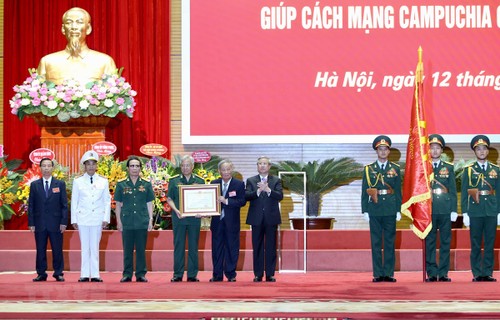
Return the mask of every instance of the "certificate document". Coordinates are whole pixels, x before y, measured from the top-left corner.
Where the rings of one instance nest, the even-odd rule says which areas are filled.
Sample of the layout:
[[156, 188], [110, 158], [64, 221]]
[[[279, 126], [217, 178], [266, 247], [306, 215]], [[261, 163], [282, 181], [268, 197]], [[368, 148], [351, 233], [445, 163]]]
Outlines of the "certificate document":
[[211, 216], [220, 215], [220, 204], [217, 200], [220, 194], [220, 184], [210, 184], [208, 185], [179, 185], [180, 199], [180, 208], [181, 216], [191, 216], [200, 215], [205, 216], [209, 215]]

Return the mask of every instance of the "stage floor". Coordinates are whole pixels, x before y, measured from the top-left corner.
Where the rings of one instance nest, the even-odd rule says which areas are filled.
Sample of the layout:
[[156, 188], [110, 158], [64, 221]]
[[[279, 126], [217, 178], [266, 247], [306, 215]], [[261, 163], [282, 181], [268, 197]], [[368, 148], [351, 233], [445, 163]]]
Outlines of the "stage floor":
[[34, 272], [2, 272], [0, 276], [0, 318], [32, 318], [55, 318], [60, 319], [87, 318], [107, 318], [204, 319], [212, 317], [266, 317], [322, 317], [356, 319], [500, 319], [500, 283], [473, 283], [471, 272], [452, 272], [448, 275], [454, 280], [449, 283], [423, 283], [422, 272], [396, 272], [397, 283], [371, 283], [372, 274], [368, 272], [330, 272], [282, 273], [276, 274], [277, 283], [252, 283], [253, 273], [239, 271], [236, 283], [223, 282], [210, 283], [211, 272], [199, 272], [200, 283], [170, 283], [171, 272], [148, 272], [149, 283], [119, 283], [121, 272], [101, 272], [104, 283], [78, 283], [79, 272], [69, 272], [65, 273], [66, 283], [55, 282], [50, 276], [47, 282], [33, 283]]

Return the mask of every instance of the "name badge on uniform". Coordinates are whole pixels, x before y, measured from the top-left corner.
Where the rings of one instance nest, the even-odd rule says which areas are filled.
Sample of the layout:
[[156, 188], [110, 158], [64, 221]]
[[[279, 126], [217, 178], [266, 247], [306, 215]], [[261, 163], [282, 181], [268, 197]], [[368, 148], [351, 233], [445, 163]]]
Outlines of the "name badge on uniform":
[[236, 195], [236, 191], [230, 191], [228, 195], [230, 197], [235, 197]]
[[52, 193], [59, 193], [60, 191], [59, 187], [54, 187], [56, 188], [52, 188]]

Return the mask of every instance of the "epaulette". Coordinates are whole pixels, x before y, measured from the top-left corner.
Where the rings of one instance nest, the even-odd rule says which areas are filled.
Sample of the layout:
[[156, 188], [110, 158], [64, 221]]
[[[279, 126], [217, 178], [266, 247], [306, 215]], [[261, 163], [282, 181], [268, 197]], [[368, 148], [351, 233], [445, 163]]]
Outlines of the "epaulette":
[[499, 168], [500, 167], [496, 164], [489, 162], [493, 167]]
[[466, 167], [471, 167], [476, 164], [476, 162], [472, 162], [474, 163], [471, 163], [465, 166]]
[[400, 167], [400, 164], [399, 164], [395, 162], [389, 161], [390, 163], [398, 167]]
[[126, 180], [129, 178], [126, 177], [121, 179], [120, 179], [116, 182], [121, 182]]
[[178, 174], [173, 176], [172, 176], [168, 179], [170, 180], [176, 178], [180, 176], [180, 174]]
[[108, 178], [104, 176], [97, 173], [94, 174], [97, 175], [99, 177], [107, 179]]
[[80, 174], [74, 177], [74, 179], [75, 179], [79, 178], [83, 176], [83, 174]]
[[151, 182], [149, 180], [143, 177], [140, 177], [140, 179], [146, 182]]
[[204, 181], [206, 180], [202, 177], [196, 174], [194, 174], [194, 176], [199, 178]]
[[445, 163], [449, 165], [453, 166], [455, 165], [451, 162], [446, 161], [442, 160], [444, 164]]

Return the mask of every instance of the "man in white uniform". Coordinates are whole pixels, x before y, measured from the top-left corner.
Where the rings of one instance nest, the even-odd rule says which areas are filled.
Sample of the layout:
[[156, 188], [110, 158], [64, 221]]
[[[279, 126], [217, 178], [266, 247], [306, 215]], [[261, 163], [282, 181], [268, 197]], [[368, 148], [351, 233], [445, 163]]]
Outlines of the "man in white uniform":
[[102, 282], [99, 272], [99, 246], [102, 230], [110, 221], [110, 213], [111, 197], [109, 191], [109, 184], [107, 178], [101, 176], [96, 173], [97, 167], [98, 155], [95, 151], [89, 150], [82, 156], [81, 163], [85, 169], [85, 173], [74, 179], [72, 191], [71, 206], [71, 220], [73, 227], [79, 231], [81, 246], [81, 276], [78, 282]]

